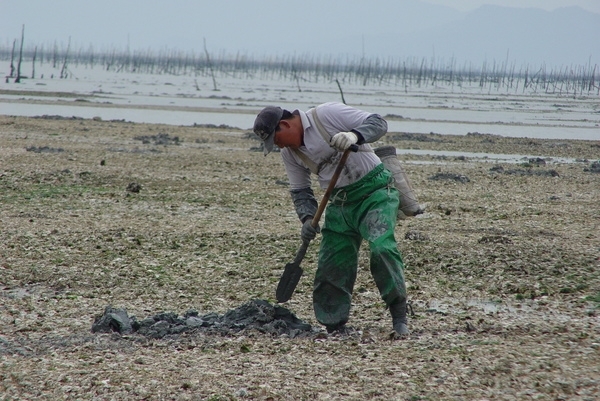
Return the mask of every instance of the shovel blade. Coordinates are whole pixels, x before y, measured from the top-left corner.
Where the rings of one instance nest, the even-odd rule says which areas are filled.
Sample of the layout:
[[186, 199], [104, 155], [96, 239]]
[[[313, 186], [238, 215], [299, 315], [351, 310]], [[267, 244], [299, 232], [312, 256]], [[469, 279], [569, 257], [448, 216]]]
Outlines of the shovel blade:
[[278, 284], [276, 291], [276, 298], [278, 303], [286, 302], [291, 298], [300, 279], [303, 273], [303, 270], [298, 263], [291, 262], [286, 265], [283, 272]]

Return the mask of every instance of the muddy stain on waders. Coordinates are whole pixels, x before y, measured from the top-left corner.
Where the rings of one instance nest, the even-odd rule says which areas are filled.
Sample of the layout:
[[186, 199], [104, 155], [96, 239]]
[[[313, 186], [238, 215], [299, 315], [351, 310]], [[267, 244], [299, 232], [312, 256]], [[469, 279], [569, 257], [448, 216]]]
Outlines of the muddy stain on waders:
[[389, 227], [384, 215], [380, 209], [375, 209], [368, 212], [365, 218], [365, 223], [368, 229], [368, 241], [373, 242], [383, 235], [387, 232]]

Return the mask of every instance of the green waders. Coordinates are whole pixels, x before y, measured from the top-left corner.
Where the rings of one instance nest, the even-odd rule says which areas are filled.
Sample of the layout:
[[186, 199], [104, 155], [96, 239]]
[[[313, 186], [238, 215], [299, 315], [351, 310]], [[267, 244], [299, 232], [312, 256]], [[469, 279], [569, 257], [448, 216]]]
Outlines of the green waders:
[[348, 321], [353, 290], [357, 274], [359, 248], [363, 239], [368, 241], [370, 249], [370, 270], [383, 300], [387, 306], [399, 300], [406, 299], [406, 291], [404, 277], [404, 264], [395, 239], [394, 234], [399, 203], [399, 195], [392, 183], [391, 173], [381, 164], [360, 180], [348, 186], [334, 190], [326, 210], [325, 221], [322, 228], [322, 239], [319, 253], [318, 268], [315, 277], [313, 293], [313, 306], [317, 320], [328, 328], [340, 327]]

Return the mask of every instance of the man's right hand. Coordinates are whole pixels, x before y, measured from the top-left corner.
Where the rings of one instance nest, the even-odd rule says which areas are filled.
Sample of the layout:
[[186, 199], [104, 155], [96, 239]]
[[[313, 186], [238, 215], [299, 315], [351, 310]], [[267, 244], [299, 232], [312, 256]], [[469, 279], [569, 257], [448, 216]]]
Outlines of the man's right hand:
[[311, 241], [315, 238], [317, 233], [320, 233], [320, 228], [318, 224], [316, 228], [312, 226], [312, 218], [308, 218], [303, 224], [301, 231], [301, 237], [303, 241]]
[[356, 144], [358, 140], [358, 136], [353, 132], [339, 132], [333, 136], [330, 142], [331, 146], [341, 151], [345, 151], [346, 149], [350, 148], [351, 145]]

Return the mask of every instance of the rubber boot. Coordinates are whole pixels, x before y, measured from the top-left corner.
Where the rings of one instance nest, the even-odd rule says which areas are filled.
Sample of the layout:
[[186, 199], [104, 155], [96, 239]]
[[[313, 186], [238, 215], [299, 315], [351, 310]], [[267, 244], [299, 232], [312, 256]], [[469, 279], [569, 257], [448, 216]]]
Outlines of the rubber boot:
[[407, 322], [407, 315], [406, 298], [397, 300], [389, 307], [392, 318], [392, 322], [394, 331], [399, 335], [405, 335], [409, 334]]
[[348, 330], [348, 329], [345, 322], [344, 322], [333, 325], [327, 325], [326, 328], [327, 333], [330, 334], [336, 333], [345, 334]]

